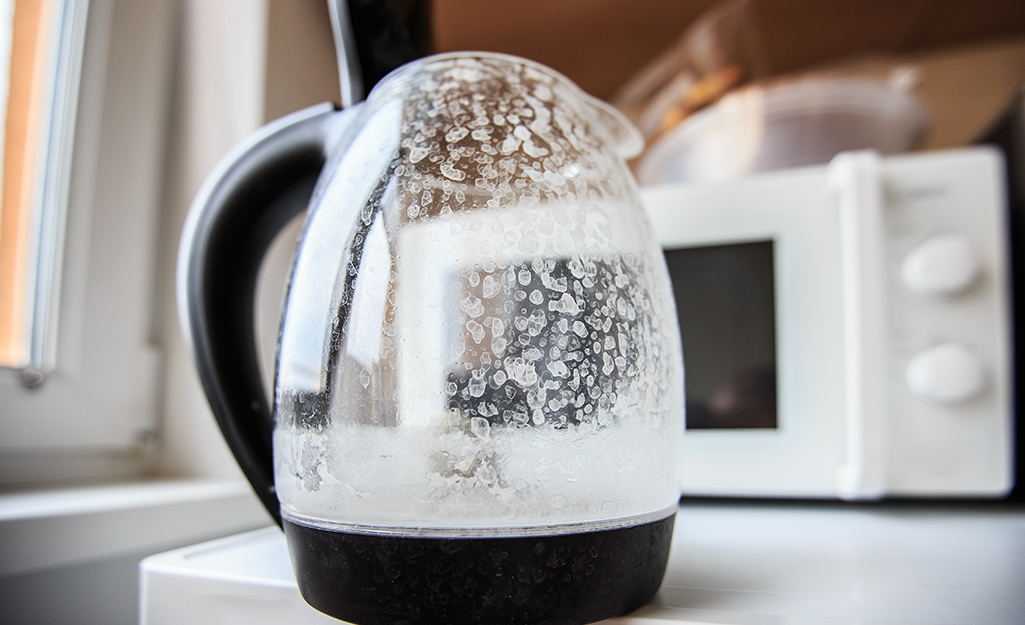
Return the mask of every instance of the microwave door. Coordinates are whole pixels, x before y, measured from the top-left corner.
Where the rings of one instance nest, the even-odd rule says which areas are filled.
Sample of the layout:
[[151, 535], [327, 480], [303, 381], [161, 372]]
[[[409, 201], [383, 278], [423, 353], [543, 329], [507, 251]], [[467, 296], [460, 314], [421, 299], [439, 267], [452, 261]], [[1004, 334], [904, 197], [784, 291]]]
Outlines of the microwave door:
[[838, 211], [822, 210], [832, 202], [823, 168], [739, 180], [730, 184], [686, 185], [645, 189], [643, 197], [662, 243], [676, 294], [684, 352], [687, 401], [687, 414], [679, 467], [682, 492], [689, 495], [832, 497], [835, 492], [835, 470], [845, 459], [844, 404], [844, 366], [841, 237]]

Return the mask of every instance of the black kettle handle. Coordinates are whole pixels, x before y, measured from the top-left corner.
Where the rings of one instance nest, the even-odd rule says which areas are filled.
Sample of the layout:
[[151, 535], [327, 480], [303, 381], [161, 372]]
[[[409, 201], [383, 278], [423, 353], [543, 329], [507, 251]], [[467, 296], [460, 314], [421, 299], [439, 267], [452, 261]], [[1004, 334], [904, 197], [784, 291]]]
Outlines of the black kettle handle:
[[279, 504], [275, 493], [272, 446], [273, 420], [259, 372], [255, 336], [254, 303], [258, 273], [267, 248], [286, 223], [307, 207], [315, 184], [329, 154], [354, 117], [358, 108], [337, 109], [330, 102], [305, 109], [262, 127], [226, 156], [207, 178], [193, 202], [183, 232], [178, 259], [178, 299], [180, 320], [213, 414], [235, 458], [268, 512], [281, 525]]

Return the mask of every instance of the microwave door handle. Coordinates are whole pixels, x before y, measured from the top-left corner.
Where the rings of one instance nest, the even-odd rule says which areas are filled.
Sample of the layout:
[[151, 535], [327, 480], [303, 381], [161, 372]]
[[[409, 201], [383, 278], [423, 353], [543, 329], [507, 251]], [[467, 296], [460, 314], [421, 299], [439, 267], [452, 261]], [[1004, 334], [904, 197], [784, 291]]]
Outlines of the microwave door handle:
[[884, 208], [880, 155], [872, 151], [839, 153], [829, 164], [827, 177], [830, 190], [837, 203], [840, 215], [842, 259], [845, 386], [846, 461], [837, 469], [835, 484], [837, 497], [847, 500], [879, 499], [886, 494], [886, 452], [885, 448], [886, 406], [886, 366]]

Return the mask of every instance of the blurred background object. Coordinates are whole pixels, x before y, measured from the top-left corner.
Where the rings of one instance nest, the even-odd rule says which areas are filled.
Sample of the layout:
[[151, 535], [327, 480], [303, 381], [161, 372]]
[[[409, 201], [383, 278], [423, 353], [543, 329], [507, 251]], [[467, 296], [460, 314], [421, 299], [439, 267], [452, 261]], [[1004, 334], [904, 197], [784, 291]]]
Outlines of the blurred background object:
[[[469, 0], [397, 0], [384, 3], [417, 34], [411, 39], [419, 53], [480, 49], [515, 54], [539, 61], [563, 73], [593, 95], [617, 103], [642, 127], [650, 146], [662, 131], [739, 87], [754, 83], [769, 90], [805, 80], [860, 81], [854, 88], [864, 92], [864, 82], [875, 83], [873, 108], [859, 107], [863, 120], [867, 110], [881, 110], [885, 122], [892, 125], [896, 111], [905, 137], [901, 143], [921, 150], [969, 145], [992, 123], [1025, 81], [1025, 5], [1011, 0], [984, 0], [970, 3], [947, 0], [871, 0], [859, 3], [826, 3], [809, 0], [672, 1], [570, 0], [554, 3], [537, 0], [509, 3]], [[269, 120], [338, 95], [326, 5], [320, 0], [269, 0], [265, 118]], [[836, 101], [820, 91], [820, 102]]]
[[697, 111], [716, 102], [725, 94], [740, 86], [765, 75], [766, 58], [760, 43], [760, 36], [752, 14], [751, 0], [731, 0], [715, 5], [688, 27], [681, 38], [638, 72], [614, 96], [613, 103], [637, 124], [649, 142], [655, 140]]
[[[610, 99], [642, 67], [679, 39], [692, 23], [717, 4], [717, 0], [623, 2], [619, 0], [566, 0], [559, 2], [524, 0], [514, 4], [492, 1], [466, 0], [433, 0], [434, 50], [484, 49], [522, 55], [558, 69], [598, 98]], [[932, 50], [995, 42], [1025, 36], [1025, 6], [1015, 0], [981, 0], [975, 3], [952, 0], [870, 0], [854, 3], [838, 3], [815, 0], [752, 0], [749, 10], [760, 34], [758, 44], [764, 55], [764, 75], [791, 73], [831, 62], [870, 55], [905, 55]]]
[[803, 76], [769, 85], [754, 85], [728, 93], [718, 102], [664, 129], [654, 140], [636, 168], [641, 185], [691, 181], [719, 181], [757, 172], [824, 163], [843, 150], [872, 149], [884, 154], [901, 153], [915, 147], [925, 130], [927, 119], [923, 108], [915, 96], [882, 80], [828, 79]]
[[648, 150], [635, 168], [641, 185], [690, 181], [719, 181], [761, 171], [824, 163], [843, 150], [873, 149], [885, 154], [905, 152], [917, 144], [926, 126], [926, 114], [912, 92], [914, 72], [902, 67], [874, 73], [861, 71], [803, 72], [765, 79], [767, 60], [750, 0], [732, 0], [714, 5], [686, 30], [682, 38], [629, 80], [613, 101], [636, 122], [648, 141]]
[[[863, 3], [824, 3], [807, 0], [746, 0], [723, 2], [645, 2], [626, 9], [614, 2], [564, 3], [519, 2], [514, 12], [496, 4], [437, 0], [433, 9], [436, 50], [485, 48], [528, 56], [560, 70], [594, 94], [617, 103], [640, 127], [649, 141], [648, 166], [637, 169], [642, 183], [687, 179], [722, 179], [752, 171], [823, 162], [841, 149], [876, 148], [885, 153], [968, 145], [993, 121], [1025, 79], [1025, 4], [1000, 0], [975, 3], [928, 0], [871, 1]], [[681, 122], [746, 84], [752, 86], [690, 126]], [[673, 141], [658, 143], [669, 128], [678, 132]], [[701, 162], [700, 172], [680, 161]]]

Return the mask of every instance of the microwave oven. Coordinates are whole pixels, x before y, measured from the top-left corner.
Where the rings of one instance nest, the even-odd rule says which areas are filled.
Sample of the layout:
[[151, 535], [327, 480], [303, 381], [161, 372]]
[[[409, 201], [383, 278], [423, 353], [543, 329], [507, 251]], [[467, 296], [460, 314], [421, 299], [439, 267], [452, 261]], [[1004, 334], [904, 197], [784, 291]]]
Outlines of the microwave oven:
[[887, 157], [871, 152], [840, 153], [828, 165], [768, 173], [722, 183], [692, 183], [643, 188], [642, 198], [664, 250], [674, 288], [684, 350], [687, 405], [679, 468], [682, 494], [696, 496], [806, 497], [868, 500], [886, 497], [1003, 497], [1014, 486], [1014, 436], [1009, 242], [1003, 156], [992, 148], [971, 149]]

